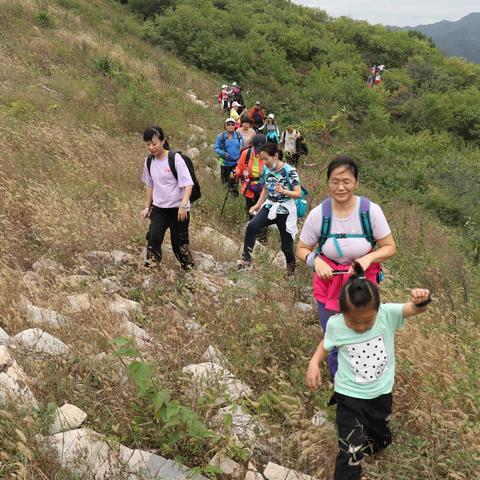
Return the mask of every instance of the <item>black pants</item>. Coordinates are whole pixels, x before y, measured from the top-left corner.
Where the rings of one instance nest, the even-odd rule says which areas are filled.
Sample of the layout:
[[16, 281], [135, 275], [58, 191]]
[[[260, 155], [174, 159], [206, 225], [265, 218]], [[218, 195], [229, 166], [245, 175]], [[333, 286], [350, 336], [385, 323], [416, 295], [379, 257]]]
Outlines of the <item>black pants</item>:
[[229, 183], [230, 179], [230, 173], [234, 172], [236, 167], [236, 165], [230, 166], [226, 166], [222, 165], [220, 166], [221, 174], [221, 179], [222, 183], [227, 184]]
[[173, 251], [183, 269], [187, 270], [195, 265], [189, 247], [189, 214], [186, 220], [182, 222], [178, 220], [178, 208], [160, 208], [153, 206], [150, 215], [151, 222], [147, 237], [148, 244], [147, 251], [147, 258], [152, 258], [160, 262], [162, 258], [162, 253], [161, 248], [167, 229], [170, 229], [171, 242]]
[[296, 153], [294, 154], [292, 154], [288, 152], [286, 152], [285, 155], [285, 161], [296, 168], [297, 168], [299, 161], [300, 155]]
[[374, 454], [384, 449], [391, 443], [392, 439], [389, 423], [392, 410], [392, 394], [386, 394], [370, 400], [359, 399], [335, 393], [330, 403], [337, 403], [336, 419], [338, 431], [340, 451], [336, 460], [334, 480], [361, 480], [361, 462], [365, 454]]
[[[250, 208], [254, 206], [257, 202], [259, 198], [261, 193], [256, 193], [253, 198], [251, 198], [245, 197], [245, 201], [247, 214], [250, 221], [256, 216], [249, 213]], [[268, 231], [267, 227], [265, 227], [258, 233], [257, 237], [260, 243], [265, 244], [267, 243], [268, 239]]]
[[243, 254], [242, 256], [244, 260], [251, 261], [251, 253], [254, 247], [257, 235], [269, 225], [276, 224], [280, 233], [281, 241], [281, 248], [285, 256], [288, 267], [294, 270], [295, 261], [294, 248], [294, 242], [291, 234], [286, 231], [286, 223], [289, 214], [277, 214], [276, 218], [273, 220], [268, 219], [269, 210], [263, 206], [261, 209], [248, 224], [247, 227], [245, 236]]

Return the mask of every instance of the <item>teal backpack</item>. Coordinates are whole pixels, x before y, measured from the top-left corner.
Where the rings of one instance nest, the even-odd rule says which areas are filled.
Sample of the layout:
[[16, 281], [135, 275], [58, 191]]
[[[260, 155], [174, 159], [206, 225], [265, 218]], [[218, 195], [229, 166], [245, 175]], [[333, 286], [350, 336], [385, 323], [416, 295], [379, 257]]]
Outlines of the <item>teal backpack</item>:
[[365, 238], [372, 246], [374, 248], [376, 244], [371, 223], [370, 214], [370, 200], [365, 197], [360, 197], [360, 207], [359, 211], [362, 230], [363, 234], [345, 234], [331, 233], [332, 213], [332, 200], [329, 196], [322, 204], [322, 222], [319, 246], [320, 251], [325, 243], [329, 238], [333, 238], [334, 244], [339, 257], [343, 256], [338, 240], [341, 238]]
[[[297, 218], [302, 218], [306, 215], [308, 208], [308, 203], [306, 199], [307, 195], [309, 194], [308, 190], [301, 185], [301, 189], [302, 195], [300, 198], [295, 199], [295, 201], [297, 212]], [[286, 163], [285, 163], [284, 167], [287, 171], [287, 176], [292, 167], [293, 168], [292, 166]], [[292, 188], [291, 186], [290, 184], [290, 188]]]

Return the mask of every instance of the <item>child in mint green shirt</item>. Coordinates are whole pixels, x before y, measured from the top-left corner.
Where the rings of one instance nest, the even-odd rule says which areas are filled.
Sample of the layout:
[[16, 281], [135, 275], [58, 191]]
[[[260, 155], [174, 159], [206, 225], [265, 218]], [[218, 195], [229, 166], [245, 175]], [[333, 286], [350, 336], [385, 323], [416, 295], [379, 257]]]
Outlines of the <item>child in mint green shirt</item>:
[[356, 262], [352, 265], [355, 272], [343, 288], [339, 300], [341, 313], [330, 318], [324, 338], [320, 343], [310, 362], [306, 377], [307, 385], [313, 389], [318, 388], [321, 382], [320, 363], [326, 360], [329, 352], [336, 347], [338, 351], [338, 370], [335, 377], [335, 392], [330, 404], [337, 404], [336, 418], [339, 438], [340, 451], [336, 461], [334, 480], [361, 480], [361, 462], [365, 452], [376, 453], [391, 444], [391, 434], [388, 424], [392, 410], [392, 391], [395, 374], [394, 338], [396, 331], [403, 327], [405, 318], [416, 315], [425, 311], [430, 300], [429, 290], [423, 289], [414, 289], [411, 293], [411, 301], [404, 304], [381, 304], [379, 291], [376, 285], [365, 278], [361, 265]]

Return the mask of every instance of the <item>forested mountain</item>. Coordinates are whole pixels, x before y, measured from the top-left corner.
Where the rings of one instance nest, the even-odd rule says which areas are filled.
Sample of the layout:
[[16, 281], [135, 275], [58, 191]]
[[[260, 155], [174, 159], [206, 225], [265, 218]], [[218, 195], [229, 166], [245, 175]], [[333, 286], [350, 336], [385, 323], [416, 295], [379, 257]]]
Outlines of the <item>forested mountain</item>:
[[462, 57], [471, 62], [480, 63], [480, 12], [475, 12], [468, 15], [457, 21], [443, 21], [427, 25], [420, 25], [413, 27], [405, 27], [403, 28], [391, 27], [396, 30], [417, 31], [421, 32], [431, 38], [442, 52], [448, 55]]

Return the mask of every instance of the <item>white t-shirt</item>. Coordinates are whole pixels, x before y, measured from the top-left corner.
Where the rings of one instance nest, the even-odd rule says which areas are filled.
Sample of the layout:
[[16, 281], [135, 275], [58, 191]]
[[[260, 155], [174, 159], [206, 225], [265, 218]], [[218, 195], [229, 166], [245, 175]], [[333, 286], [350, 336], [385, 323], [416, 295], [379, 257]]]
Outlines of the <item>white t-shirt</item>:
[[297, 153], [296, 144], [296, 140], [301, 136], [299, 132], [295, 130], [294, 130], [290, 134], [287, 129], [284, 133], [284, 138], [285, 144], [284, 148], [285, 152], [289, 152], [291, 154], [295, 154]]
[[[355, 238], [337, 239], [343, 256], [339, 256], [334, 243], [334, 239], [328, 238], [322, 249], [322, 253], [328, 258], [337, 263], [344, 264], [349, 264], [353, 261], [369, 253], [372, 248], [367, 239], [363, 238]], [[312, 210], [307, 217], [300, 235], [300, 240], [307, 245], [314, 246], [319, 242], [323, 217], [321, 204]], [[360, 197], [356, 196], [357, 203], [351, 214], [347, 218], [339, 219], [332, 211], [332, 216], [331, 233], [362, 234], [362, 230], [359, 213], [360, 203]], [[381, 240], [389, 235], [391, 232], [389, 225], [383, 212], [377, 204], [370, 202], [370, 220], [375, 240]]]

